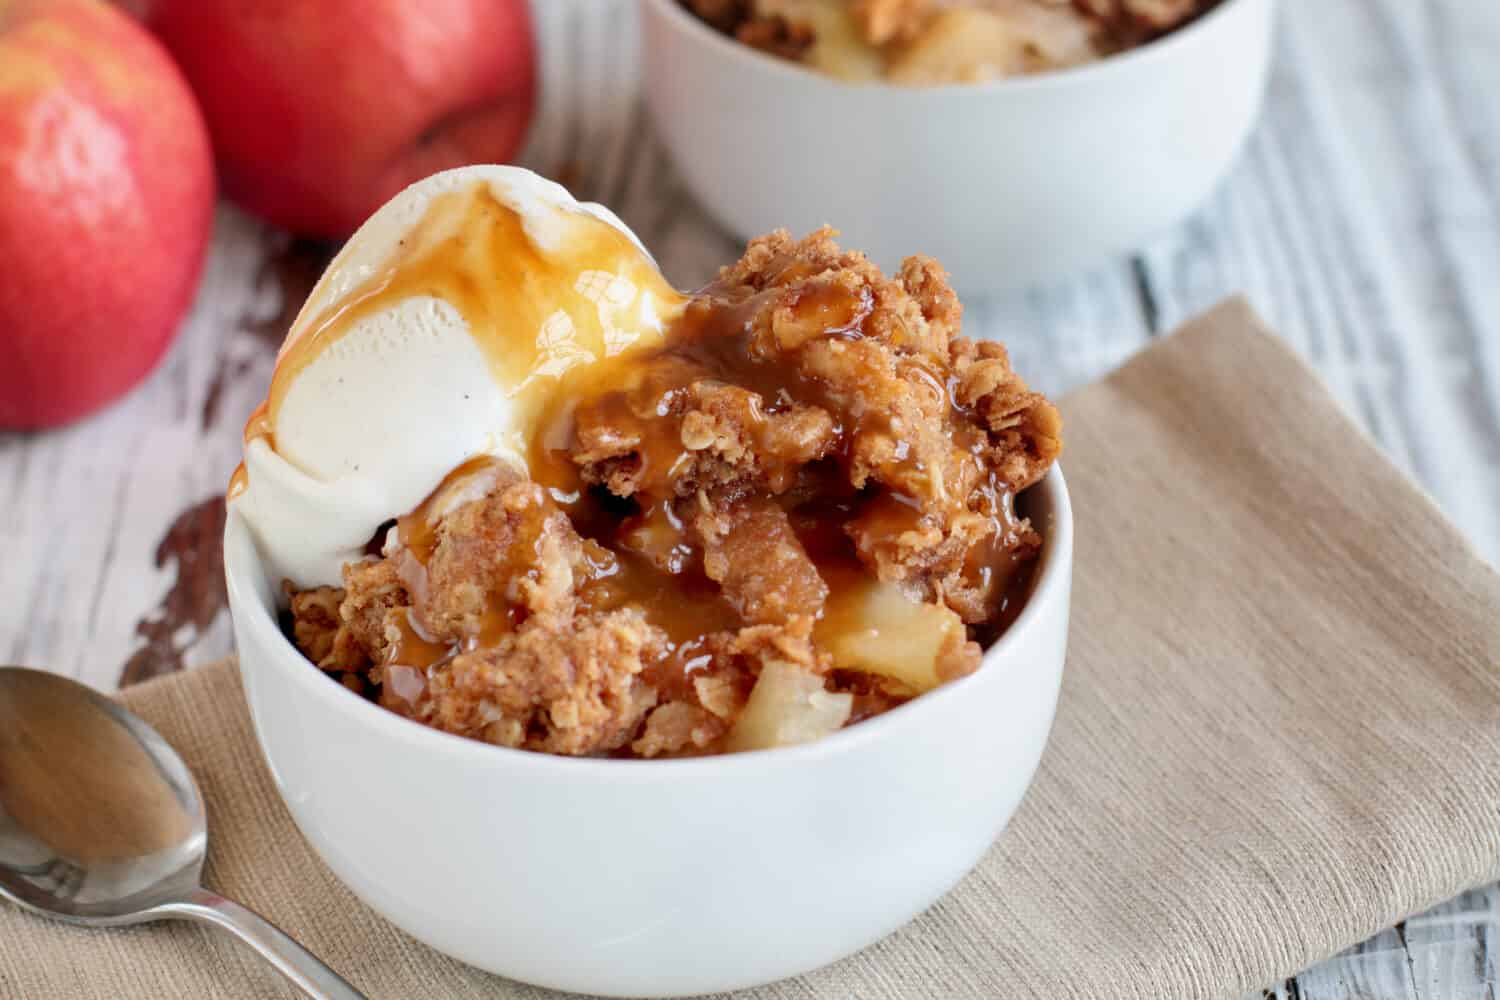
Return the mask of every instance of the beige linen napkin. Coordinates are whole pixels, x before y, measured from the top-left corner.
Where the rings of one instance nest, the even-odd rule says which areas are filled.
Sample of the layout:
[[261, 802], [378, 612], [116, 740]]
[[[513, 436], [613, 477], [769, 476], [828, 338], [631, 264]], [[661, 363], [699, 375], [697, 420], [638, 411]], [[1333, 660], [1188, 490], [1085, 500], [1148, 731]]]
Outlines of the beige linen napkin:
[[[1152, 348], [1112, 376], [1066, 399], [1068, 472], [1077, 518], [1077, 565], [1070, 654], [1055, 731], [1034, 786], [1008, 831], [968, 880], [926, 914], [878, 945], [829, 969], [749, 993], [749, 997], [1238, 998], [1466, 888], [1500, 877], [1500, 582], [1429, 503], [1346, 422], [1317, 380], [1261, 329], [1244, 304], [1230, 303]], [[375, 998], [548, 996], [447, 960], [385, 924], [332, 878], [295, 831], [259, 758], [233, 666], [221, 665], [136, 688], [123, 697], [181, 750], [204, 784], [214, 837], [208, 883], [270, 916]], [[234, 997], [290, 995], [277, 980], [229, 939], [187, 926], [91, 933], [44, 922], [0, 905], [0, 997]]]

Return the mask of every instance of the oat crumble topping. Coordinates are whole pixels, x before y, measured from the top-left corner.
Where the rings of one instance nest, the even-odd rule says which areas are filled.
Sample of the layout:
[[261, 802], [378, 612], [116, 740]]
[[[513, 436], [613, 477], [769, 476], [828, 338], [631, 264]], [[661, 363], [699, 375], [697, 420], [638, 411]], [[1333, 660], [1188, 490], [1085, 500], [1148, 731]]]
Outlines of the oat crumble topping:
[[[767, 746], [811, 737], [890, 709], [931, 686], [975, 670], [982, 647], [1013, 619], [1026, 595], [1041, 539], [1013, 502], [1048, 471], [1061, 449], [1059, 413], [1012, 370], [1003, 346], [960, 336], [962, 309], [938, 263], [916, 256], [888, 277], [860, 254], [841, 250], [827, 228], [798, 241], [783, 231], [758, 239], [687, 307], [661, 347], [644, 351], [554, 415], [558, 432], [533, 445], [529, 477], [496, 460], [479, 459], [456, 471], [425, 503], [385, 531], [377, 554], [345, 566], [342, 588], [288, 589], [291, 636], [310, 661], [391, 710], [438, 729], [504, 746], [565, 755], [676, 756]], [[897, 15], [922, 3], [860, 4], [884, 33]], [[695, 1], [727, 23], [746, 3]]]

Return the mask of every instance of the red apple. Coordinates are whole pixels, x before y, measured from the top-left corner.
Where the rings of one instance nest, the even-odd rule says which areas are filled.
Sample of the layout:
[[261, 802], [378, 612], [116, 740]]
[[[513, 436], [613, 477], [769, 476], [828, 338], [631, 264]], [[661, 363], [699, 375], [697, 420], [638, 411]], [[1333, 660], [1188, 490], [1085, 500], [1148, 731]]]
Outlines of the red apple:
[[528, 0], [157, 0], [149, 6], [148, 23], [170, 48], [191, 83], [207, 117], [225, 190], [257, 214], [305, 236], [344, 237], [402, 187], [438, 170], [473, 162], [505, 162], [515, 154], [524, 138], [534, 104], [535, 64]]
[[209, 135], [186, 84], [159, 43], [127, 16], [96, 0], [0, 0], [0, 429], [53, 426], [85, 415], [124, 392], [150, 370], [165, 351], [194, 293], [212, 226], [214, 182]]

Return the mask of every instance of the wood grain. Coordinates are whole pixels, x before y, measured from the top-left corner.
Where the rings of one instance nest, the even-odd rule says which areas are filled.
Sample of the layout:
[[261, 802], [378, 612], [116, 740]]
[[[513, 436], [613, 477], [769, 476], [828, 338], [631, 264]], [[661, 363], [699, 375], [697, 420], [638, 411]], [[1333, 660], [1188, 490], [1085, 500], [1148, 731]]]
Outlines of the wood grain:
[[[968, 304], [967, 331], [1007, 341], [1017, 366], [1047, 392], [1061, 392], [1112, 368], [1156, 336], [1229, 293], [1242, 291], [1318, 369], [1349, 412], [1398, 463], [1417, 477], [1488, 558], [1500, 562], [1500, 122], [1500, 5], [1470, 0], [1290, 0], [1282, 5], [1278, 57], [1262, 126], [1224, 188], [1190, 220], [1140, 251], [1054, 285]], [[222, 490], [240, 452], [240, 424], [265, 390], [277, 343], [331, 250], [290, 241], [226, 205], [218, 214], [210, 261], [196, 305], [162, 368], [119, 405], [74, 427], [44, 435], [0, 435], [0, 585], [13, 599], [0, 606], [0, 662], [39, 664], [104, 688], [215, 659], [231, 648], [218, 556]], [[684, 288], [702, 284], [740, 249], [681, 188], [636, 97], [639, 33], [632, 0], [548, 0], [534, 4], [544, 49], [542, 107], [523, 161], [617, 211], [653, 249], [668, 276]], [[1288, 1000], [1496, 999], [1500, 888], [1489, 887], [1417, 916], [1263, 995]]]

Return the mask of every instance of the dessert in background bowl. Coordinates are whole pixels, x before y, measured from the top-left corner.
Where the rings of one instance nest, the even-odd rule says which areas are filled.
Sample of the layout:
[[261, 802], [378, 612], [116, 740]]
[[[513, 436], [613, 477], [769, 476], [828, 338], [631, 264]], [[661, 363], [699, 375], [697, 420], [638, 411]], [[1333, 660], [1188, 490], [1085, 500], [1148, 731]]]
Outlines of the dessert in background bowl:
[[853, 83], [881, 80], [916, 86], [977, 82], [1060, 69], [1091, 62], [1142, 45], [1186, 24], [1219, 0], [679, 0], [708, 24], [748, 45]]
[[[1126, 26], [1090, 35], [1095, 18], [1075, 18], [1073, 7], [1034, 0], [984, 4], [986, 12], [956, 15], [973, 19], [999, 10], [1037, 7], [1047, 21], [1034, 40], [1017, 41], [1009, 22], [986, 21], [990, 31], [940, 31], [943, 21], [978, 4], [949, 5], [939, 14], [928, 57], [894, 38], [879, 50], [864, 43], [850, 10], [884, 6], [820, 0], [779, 0], [785, 14], [768, 29], [733, 23], [758, 5], [726, 2], [720, 23], [760, 46], [742, 44], [694, 15], [678, 0], [644, 0], [646, 93], [653, 119], [687, 184], [707, 211], [744, 239], [779, 225], [806, 231], [836, 219], [845, 238], [887, 268], [915, 248], [942, 261], [966, 295], [1000, 291], [1060, 277], [1137, 245], [1183, 218], [1207, 197], [1234, 161], [1258, 115], [1270, 60], [1274, 0], [1220, 0], [1200, 16], [1158, 37], [1133, 19], [1106, 21]], [[1198, 9], [1184, 1], [1149, 5], [1080, 3], [1086, 10]], [[793, 62], [824, 48], [825, 72]], [[999, 57], [966, 55], [986, 34]]]
[[[1055, 704], [1066, 633], [1071, 536], [1056, 411], [1012, 373], [1001, 348], [959, 337], [960, 309], [935, 262], [915, 257], [890, 279], [823, 233], [763, 238], [701, 294], [677, 294], [618, 219], [519, 169], [480, 166], [439, 174], [410, 188], [372, 217], [329, 267], [283, 345], [266, 404], [247, 426], [246, 463], [232, 484], [225, 564], [248, 700], [278, 787], [311, 844], [361, 897], [415, 936], [480, 967], [547, 986], [618, 995], [684, 994], [749, 985], [816, 967], [871, 942], [930, 904], [972, 866], [1014, 810], [1037, 764]], [[277, 619], [282, 594], [291, 597], [290, 636]]]

